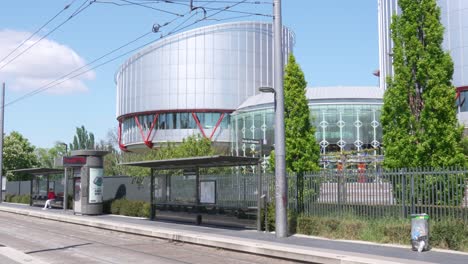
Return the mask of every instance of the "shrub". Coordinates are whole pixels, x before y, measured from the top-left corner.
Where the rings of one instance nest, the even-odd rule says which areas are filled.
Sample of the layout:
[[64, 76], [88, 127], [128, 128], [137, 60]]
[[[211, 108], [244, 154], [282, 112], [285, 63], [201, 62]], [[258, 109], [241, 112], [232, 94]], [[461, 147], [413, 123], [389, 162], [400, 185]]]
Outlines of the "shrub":
[[30, 197], [31, 199], [30, 195], [24, 195], [20, 197], [20, 201], [19, 202], [23, 204], [30, 204]]
[[112, 203], [116, 200], [112, 199], [108, 199], [110, 200], [104, 200], [103, 203], [103, 213], [106, 214], [111, 214], [111, 209]]
[[112, 201], [111, 206], [111, 213], [114, 214], [120, 214], [120, 212], [122, 205], [126, 200], [124, 199], [119, 199]]
[[118, 214], [127, 216], [146, 217], [150, 217], [150, 212], [151, 208], [150, 203], [142, 201], [132, 201], [124, 199], [118, 199], [116, 200], [110, 201], [106, 201], [106, 203], [110, 203], [110, 212], [113, 214]]
[[16, 203], [29, 204], [30, 202], [30, 195], [19, 195], [7, 194], [5, 198], [6, 203], [7, 202]]
[[10, 194], [6, 194], [5, 197], [5, 201], [8, 202], [12, 202], [12, 198], [16, 195]]

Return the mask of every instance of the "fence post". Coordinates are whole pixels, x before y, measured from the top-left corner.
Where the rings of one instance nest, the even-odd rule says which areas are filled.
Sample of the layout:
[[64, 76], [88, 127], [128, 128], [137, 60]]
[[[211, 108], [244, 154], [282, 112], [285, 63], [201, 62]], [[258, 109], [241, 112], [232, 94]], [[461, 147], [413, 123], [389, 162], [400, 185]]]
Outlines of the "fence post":
[[402, 214], [403, 218], [405, 218], [407, 217], [406, 208], [406, 178], [405, 169], [403, 169], [402, 172], [401, 176], [402, 184]]
[[414, 192], [414, 170], [412, 174], [411, 172], [411, 197], [410, 195], [411, 199], [411, 214], [414, 214], [415, 212], [415, 210], [414, 195], [415, 197]]

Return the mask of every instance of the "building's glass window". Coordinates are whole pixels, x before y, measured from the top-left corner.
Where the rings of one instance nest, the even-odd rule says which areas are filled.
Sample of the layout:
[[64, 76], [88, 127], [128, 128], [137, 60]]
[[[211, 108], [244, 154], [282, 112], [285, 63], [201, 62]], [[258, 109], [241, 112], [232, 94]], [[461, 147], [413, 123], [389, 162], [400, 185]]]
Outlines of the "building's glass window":
[[162, 113], [159, 115], [158, 122], [158, 129], [162, 130], [165, 129], [166, 129], [166, 114]]
[[466, 102], [466, 100], [468, 96], [468, 91], [461, 91], [460, 94], [458, 102], [459, 106], [459, 111], [462, 112], [468, 112], [468, 102]]
[[180, 113], [180, 128], [183, 129], [188, 129], [189, 127], [189, 113]]
[[[154, 128], [156, 130], [183, 129], [193, 129], [198, 130], [199, 128], [192, 114], [188, 112], [176, 112], [172, 113], [160, 113]], [[125, 143], [133, 142], [141, 140], [141, 131], [135, 121], [135, 117], [129, 117], [123, 120], [122, 129], [122, 138]], [[207, 134], [207, 130], [214, 129], [222, 113], [211, 113], [199, 112], [194, 114], [198, 119], [202, 128], [203, 128]], [[155, 115], [156, 114], [151, 114], [147, 115], [141, 115], [137, 117], [144, 134], [148, 132], [152, 125]], [[222, 121], [219, 126], [224, 129], [229, 129], [230, 121], [230, 113], [225, 113]]]

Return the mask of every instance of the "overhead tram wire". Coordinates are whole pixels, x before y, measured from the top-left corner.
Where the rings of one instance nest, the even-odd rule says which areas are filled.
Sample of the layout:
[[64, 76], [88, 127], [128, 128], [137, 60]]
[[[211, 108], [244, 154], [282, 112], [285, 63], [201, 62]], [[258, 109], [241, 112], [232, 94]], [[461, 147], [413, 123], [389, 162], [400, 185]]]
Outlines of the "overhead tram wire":
[[137, 5], [140, 6], [155, 10], [161, 12], [170, 14], [175, 15], [180, 17], [181, 16], [183, 15], [169, 11], [157, 8], [156, 8], [142, 4], [141, 4], [126, 0], [121, 0], [119, 1], [125, 2], [129, 4]]
[[[146, 33], [123, 45], [97, 58], [83, 66], [72, 71], [67, 74], [60, 77], [28, 93], [9, 102], [5, 104], [5, 107], [33, 96], [44, 91], [54, 87], [71, 79], [75, 78], [84, 74], [92, 70], [102, 66], [115, 60], [137, 50], [154, 42], [156, 40], [153, 40], [143, 45], [129, 51], [105, 62], [78, 74], [74, 75], [70, 77], [69, 76], [77, 72], [90, 66], [96, 62], [123, 48], [128, 46], [133, 43], [149, 35], [155, 31], [151, 31]], [[159, 28], [165, 27], [171, 24], [180, 18], [180, 17], [176, 17], [160, 26]], [[182, 17], [190, 13], [190, 11], [182, 15]], [[196, 20], [194, 24], [201, 21]], [[162, 36], [159, 38], [166, 37]], [[176, 31], [183, 30], [180, 29]], [[64, 78], [68, 78], [64, 80]], [[174, 32], [170, 33], [173, 34]]]
[[[217, 8], [213, 7], [207, 7], [203, 8], [206, 10], [219, 11], [224, 11], [234, 13], [244, 14], [249, 15], [256, 16], [273, 17], [273, 15], [269, 14], [256, 13], [244, 11], [234, 10], [224, 8], [220, 7]], [[145, 3], [163, 3], [180, 5], [190, 7], [191, 5], [187, 2], [176, 2], [172, 0], [160, 0], [156, 1], [145, 1]], [[239, 3], [239, 1], [216, 1], [212, 0], [214, 1], [204, 1], [202, 2], [215, 3], [227, 2], [234, 3]], [[141, 7], [151, 8], [151, 6], [138, 4], [138, 3], [133, 2], [136, 5], [143, 6]], [[126, 0], [120, 0], [120, 1], [128, 3], [124, 5], [132, 5], [131, 4], [132, 2]], [[246, 4], [257, 4], [253, 2], [248, 2], [246, 1], [241, 3]], [[113, 2], [106, 2], [111, 3], [118, 5], [122, 5], [124, 4], [120, 4]]]
[[[55, 84], [45, 86], [35, 90], [35, 91], [29, 93], [18, 98], [5, 104], [5, 107], [9, 106], [20, 101], [24, 100], [37, 94], [44, 91], [59, 85], [69, 80], [73, 79], [91, 71], [105, 65], [118, 59], [134, 52], [152, 43], [156, 40], [152, 40], [151, 41], [137, 47], [126, 52], [106, 61], [99, 64], [87, 70], [74, 75], [62, 80], [63, 78], [57, 79], [61, 81], [54, 83], [55, 82], [51, 82]], [[187, 26], [188, 27], [200, 22], [199, 20], [198, 20]], [[184, 29], [183, 28], [178, 30], [176, 31], [178, 32]], [[177, 33], [171, 31], [171, 34]], [[167, 36], [169, 36], [169, 33], [168, 35], [161, 37], [163, 38]], [[157, 40], [162, 38], [160, 38], [156, 39]]]
[[50, 31], [46, 34], [40, 38], [21, 52], [8, 61], [4, 64], [0, 66], [0, 71], [12, 62], [25, 53], [41, 41], [57, 30], [59, 28], [75, 17], [90, 6], [95, 1], [90, 1], [88, 5], [84, 6], [88, 1], [89, 0], [85, 0], [80, 7], [75, 10], [75, 12], [64, 21], [55, 27]]
[[[208, 2], [211, 3], [215, 3], [232, 4], [237, 2], [238, 1], [228, 0], [193, 0], [193, 3], [204, 3]], [[187, 3], [192, 1], [190, 0], [136, 0], [134, 1], [145, 2], [150, 2], [159, 3], [166, 2], [183, 3]], [[269, 5], [274, 3], [270, 1], [260, 1], [252, 0], [250, 1], [246, 1], [245, 4], [267, 4]]]
[[[138, 38], [125, 44], [118, 48], [110, 52], [77, 69], [64, 76], [61, 77], [31, 92], [9, 102], [5, 104], [5, 107], [9, 106], [20, 101], [24, 100], [37, 94], [59, 85], [65, 82], [80, 76], [93, 70], [105, 65], [118, 59], [134, 52], [152, 43], [155, 41], [179, 32], [185, 29], [210, 18], [224, 11], [224, 9], [215, 13], [196, 20], [190, 24], [178, 29], [170, 31], [167, 35], [162, 35], [158, 38], [130, 50], [113, 58], [112, 58], [84, 71], [71, 76], [70, 75], [82, 69], [87, 67], [101, 59], [135, 42], [148, 34], [147, 32]], [[233, 7], [246, 1], [247, 0], [242, 0], [244, 1], [239, 1], [232, 5], [225, 8], [228, 9]], [[166, 26], [178, 19], [177, 17], [171, 21], [164, 24]]]
[[73, 0], [68, 4], [56, 14], [47, 21], [34, 32], [33, 33], [29, 35], [29, 37], [24, 40], [15, 48], [0, 60], [0, 66], [3, 61], [4, 61], [20, 48], [28, 41], [32, 38], [45, 27], [59, 16], [71, 6], [76, 0]]

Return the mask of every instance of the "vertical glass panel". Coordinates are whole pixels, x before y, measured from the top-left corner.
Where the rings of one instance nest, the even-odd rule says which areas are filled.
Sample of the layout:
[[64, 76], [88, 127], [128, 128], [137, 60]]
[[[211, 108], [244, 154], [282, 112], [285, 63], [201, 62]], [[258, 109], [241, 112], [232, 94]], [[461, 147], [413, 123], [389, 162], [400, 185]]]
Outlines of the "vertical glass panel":
[[172, 113], [167, 113], [166, 116], [166, 128], [169, 129], [174, 129], [174, 124], [173, 120], [174, 118], [174, 114]]
[[165, 128], [166, 130], [166, 114], [162, 113], [159, 115], [158, 122], [158, 129], [164, 130]]
[[181, 129], [185, 129], [189, 128], [189, 113], [180, 113], [180, 127]]
[[197, 127], [196, 123], [193, 117], [192, 113], [189, 113], [189, 127], [187, 128], [192, 129], [196, 129]]
[[203, 127], [204, 122], [205, 124], [205, 113], [196, 113], [196, 115], [198, 119], [198, 120], [202, 126]]

